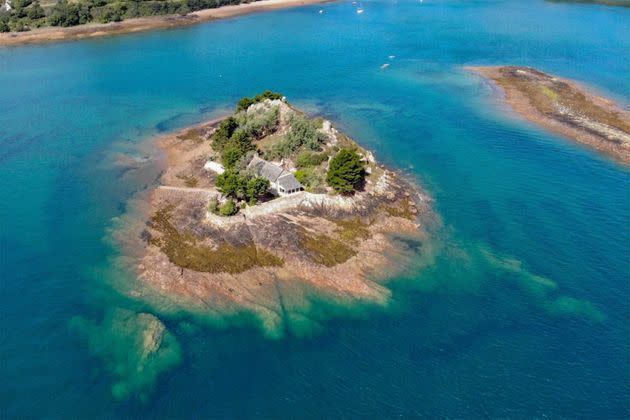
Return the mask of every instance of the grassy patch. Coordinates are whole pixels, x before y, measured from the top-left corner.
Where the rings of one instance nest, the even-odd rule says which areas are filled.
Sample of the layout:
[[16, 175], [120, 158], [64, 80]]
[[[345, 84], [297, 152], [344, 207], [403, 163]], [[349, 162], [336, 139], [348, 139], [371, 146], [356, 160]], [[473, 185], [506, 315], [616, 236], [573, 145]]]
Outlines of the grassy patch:
[[550, 99], [554, 101], [557, 101], [558, 99], [558, 94], [549, 88], [545, 86], [544, 85], [541, 89], [543, 93], [544, 94]]
[[398, 206], [387, 206], [389, 205], [384, 206], [384, 210], [392, 217], [398, 217], [405, 218], [410, 220], [414, 220], [416, 216], [415, 212], [411, 209], [413, 208], [409, 199], [405, 199], [400, 202]]
[[177, 178], [183, 180], [186, 187], [193, 188], [197, 186], [198, 184], [198, 179], [195, 177], [191, 175], [184, 175], [180, 174], [176, 176]]
[[284, 262], [280, 257], [257, 247], [253, 243], [243, 246], [234, 246], [225, 242], [214, 248], [200, 244], [200, 239], [189, 233], [182, 233], [170, 222], [173, 206], [169, 206], [157, 211], [151, 218], [149, 223], [150, 227], [162, 234], [157, 238], [151, 238], [150, 243], [163, 251], [172, 263], [180, 267], [200, 272], [220, 273], [225, 272], [233, 274], [240, 273], [255, 267], [283, 266]]
[[353, 219], [347, 220], [335, 220], [334, 222], [338, 227], [337, 232], [343, 240], [349, 241], [364, 240], [369, 238], [370, 236], [368, 228], [370, 224], [364, 224], [359, 217]]
[[202, 134], [202, 130], [198, 128], [192, 128], [181, 134], [181, 135], [177, 136], [178, 139], [185, 141], [193, 141], [196, 143], [202, 142], [203, 141]]
[[314, 262], [329, 267], [345, 262], [356, 254], [357, 252], [339, 240], [330, 237], [326, 235], [310, 235], [307, 231], [302, 229], [298, 232], [301, 247], [310, 254]]

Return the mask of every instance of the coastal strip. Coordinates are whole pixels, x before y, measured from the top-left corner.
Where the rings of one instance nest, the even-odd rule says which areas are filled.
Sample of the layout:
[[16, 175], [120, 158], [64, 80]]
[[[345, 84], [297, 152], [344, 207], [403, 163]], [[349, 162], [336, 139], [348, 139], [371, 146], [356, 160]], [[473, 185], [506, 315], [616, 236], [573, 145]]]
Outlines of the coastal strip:
[[163, 29], [169, 29], [192, 25], [209, 21], [234, 17], [254, 13], [330, 2], [332, 0], [261, 0], [256, 2], [224, 6], [216, 8], [206, 9], [183, 15], [154, 16], [129, 19], [119, 22], [103, 23], [92, 23], [69, 27], [46, 27], [23, 32], [0, 33], [0, 47], [5, 47], [32, 44], [88, 39]]
[[514, 110], [528, 120], [556, 133], [594, 149], [626, 165], [630, 164], [630, 113], [610, 100], [593, 93], [573, 81], [556, 77], [528, 67], [508, 66], [499, 66], [495, 67], [466, 67], [466, 69], [474, 72], [493, 82], [505, 92], [505, 100]]

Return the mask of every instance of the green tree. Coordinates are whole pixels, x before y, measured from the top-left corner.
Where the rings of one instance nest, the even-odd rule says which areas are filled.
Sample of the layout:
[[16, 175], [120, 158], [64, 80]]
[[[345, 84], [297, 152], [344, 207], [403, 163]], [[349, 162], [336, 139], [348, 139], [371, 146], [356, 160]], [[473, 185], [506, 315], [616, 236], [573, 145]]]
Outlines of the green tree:
[[240, 160], [243, 155], [242, 151], [237, 147], [231, 145], [222, 151], [221, 157], [223, 165], [227, 169], [233, 169], [236, 163]]
[[0, 16], [0, 32], [10, 32], [10, 27], [8, 22], [8, 18], [5, 19], [4, 16]]
[[249, 151], [255, 150], [256, 146], [253, 144], [252, 137], [248, 133], [243, 130], [236, 130], [231, 137], [228, 143], [230, 146], [235, 147], [239, 149], [243, 155]]
[[27, 15], [30, 19], [34, 20], [39, 19], [45, 17], [45, 13], [44, 10], [38, 1], [35, 1], [28, 10]]
[[229, 141], [234, 132], [238, 127], [238, 123], [233, 117], [229, 117], [222, 121], [219, 126], [217, 130], [213, 136], [213, 141], [212, 145], [215, 150], [219, 152], [223, 150]]
[[216, 183], [218, 188], [221, 193], [227, 197], [238, 198], [244, 198], [247, 184], [247, 180], [236, 172], [231, 170], [227, 170], [222, 174], [217, 177]]
[[251, 179], [247, 182], [246, 193], [247, 197], [250, 204], [255, 204], [258, 200], [260, 198], [266, 195], [270, 186], [270, 182], [266, 179], [261, 177], [256, 177]]
[[330, 163], [326, 179], [327, 184], [340, 193], [345, 194], [350, 194], [362, 187], [365, 176], [365, 164], [360, 157], [355, 151], [347, 149], [341, 149], [332, 159]]

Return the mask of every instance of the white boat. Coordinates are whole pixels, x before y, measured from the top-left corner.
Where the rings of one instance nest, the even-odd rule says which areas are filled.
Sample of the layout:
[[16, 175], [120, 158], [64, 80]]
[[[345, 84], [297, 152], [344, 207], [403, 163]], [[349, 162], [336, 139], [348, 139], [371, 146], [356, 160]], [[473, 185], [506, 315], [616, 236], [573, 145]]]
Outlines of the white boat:
[[360, 8], [356, 10], [357, 14], [361, 14], [364, 13], [364, 9]]

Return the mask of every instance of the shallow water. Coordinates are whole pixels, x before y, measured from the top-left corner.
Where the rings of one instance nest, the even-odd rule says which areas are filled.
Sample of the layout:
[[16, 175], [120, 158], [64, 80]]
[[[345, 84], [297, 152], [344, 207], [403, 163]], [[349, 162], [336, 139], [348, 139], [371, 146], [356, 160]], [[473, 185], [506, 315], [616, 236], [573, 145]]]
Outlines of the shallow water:
[[[587, 83], [627, 106], [630, 102], [629, 10], [623, 8], [499, 0], [453, 1], [364, 1], [365, 13], [358, 15], [349, 1], [250, 16], [183, 29], [88, 41], [0, 50], [0, 221], [0, 360], [2, 417], [193, 417], [342, 417], [376, 416], [527, 417], [535, 416], [619, 418], [629, 416], [630, 204], [629, 171], [585, 148], [531, 126], [497, 105], [488, 86], [461, 66], [508, 63], [532, 66]], [[111, 389], [114, 381], [107, 364], [70, 325], [74, 317], [101, 320], [114, 307], [132, 305], [116, 298], [101, 275], [117, 252], [105, 238], [133, 194], [153, 181], [151, 176], [133, 178], [112, 164], [112, 154], [129, 150], [150, 136], [220, 115], [238, 98], [269, 88], [280, 91], [301, 107], [331, 119], [385, 162], [420, 180], [430, 192], [445, 226], [436, 235], [442, 245], [433, 265], [392, 283], [394, 293], [391, 308], [342, 311], [322, 304], [309, 316], [323, 320], [313, 335], [270, 340], [253, 327], [210, 328], [184, 315], [161, 315], [181, 346], [181, 363], [160, 376], [145, 398], [114, 399]], [[539, 276], [555, 282], [557, 288], [532, 289]], [[567, 305], [562, 295], [589, 302], [593, 306]]]

